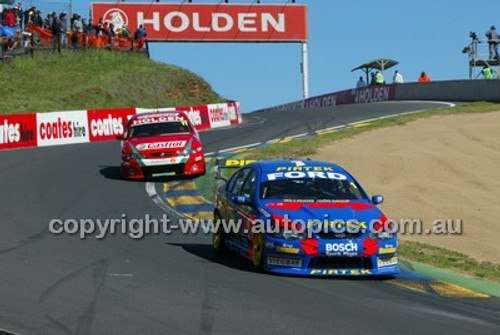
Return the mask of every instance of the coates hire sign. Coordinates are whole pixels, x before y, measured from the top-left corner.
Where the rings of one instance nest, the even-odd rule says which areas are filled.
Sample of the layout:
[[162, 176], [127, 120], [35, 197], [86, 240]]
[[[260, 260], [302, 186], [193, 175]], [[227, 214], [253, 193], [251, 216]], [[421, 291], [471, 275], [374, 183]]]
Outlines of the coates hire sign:
[[179, 3], [175, 4], [149, 3], [132, 3], [115, 2], [111, 3], [95, 3], [91, 4], [92, 16], [96, 23], [100, 17], [120, 28], [126, 24], [133, 33], [139, 25], [144, 25], [147, 31], [147, 39], [154, 41], [199, 41], [234, 42], [306, 42], [308, 37], [307, 26], [307, 7], [303, 5], [278, 4], [274, 5], [248, 4], [193, 4]]

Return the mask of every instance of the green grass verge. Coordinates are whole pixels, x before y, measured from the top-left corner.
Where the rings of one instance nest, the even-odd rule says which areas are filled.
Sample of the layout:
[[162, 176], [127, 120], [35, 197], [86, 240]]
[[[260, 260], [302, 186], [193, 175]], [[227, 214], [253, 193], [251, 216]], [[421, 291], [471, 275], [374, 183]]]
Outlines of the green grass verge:
[[468, 255], [423, 243], [407, 241], [401, 241], [398, 252], [401, 257], [408, 260], [430, 265], [437, 268], [450, 270], [464, 274], [473, 276], [477, 278], [497, 283], [500, 283], [500, 264], [496, 264], [489, 262], [480, 262], [468, 256]]
[[60, 55], [52, 52], [37, 53], [34, 58], [16, 58], [9, 63], [0, 66], [3, 85], [0, 86], [0, 114], [5, 114], [70, 110], [80, 110], [113, 107], [142, 107], [147, 108], [170, 107], [178, 105], [202, 104], [224, 101], [212, 89], [209, 84], [196, 75], [186, 70], [150, 60], [145, 55], [112, 52], [101, 50], [88, 50], [77, 52], [66, 51]]
[[318, 148], [328, 145], [337, 140], [349, 137], [368, 131], [385, 127], [403, 125], [414, 120], [424, 118], [440, 115], [444, 115], [470, 113], [480, 113], [491, 112], [500, 110], [500, 104], [496, 103], [479, 102], [477, 103], [465, 104], [450, 108], [444, 108], [434, 109], [422, 112], [392, 117], [373, 122], [368, 126], [360, 128], [349, 128], [335, 132], [303, 139], [294, 140], [289, 142], [277, 144], [252, 151], [252, 158], [257, 159], [267, 159], [288, 157], [299, 158], [303, 158], [316, 153]]

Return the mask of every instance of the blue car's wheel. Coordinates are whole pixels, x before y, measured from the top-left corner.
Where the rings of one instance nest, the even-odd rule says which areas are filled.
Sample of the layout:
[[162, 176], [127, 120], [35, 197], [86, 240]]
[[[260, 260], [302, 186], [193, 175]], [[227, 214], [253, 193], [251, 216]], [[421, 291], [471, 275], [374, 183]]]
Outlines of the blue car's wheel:
[[264, 241], [263, 236], [262, 234], [258, 234], [254, 236], [254, 237], [252, 246], [253, 254], [252, 260], [254, 268], [259, 271], [262, 271], [264, 268]]
[[224, 234], [223, 229], [221, 224], [217, 224], [220, 223], [221, 219], [220, 215], [216, 212], [214, 215], [214, 224], [217, 229], [212, 235], [212, 243], [214, 250], [218, 253], [222, 254], [227, 252], [227, 248]]

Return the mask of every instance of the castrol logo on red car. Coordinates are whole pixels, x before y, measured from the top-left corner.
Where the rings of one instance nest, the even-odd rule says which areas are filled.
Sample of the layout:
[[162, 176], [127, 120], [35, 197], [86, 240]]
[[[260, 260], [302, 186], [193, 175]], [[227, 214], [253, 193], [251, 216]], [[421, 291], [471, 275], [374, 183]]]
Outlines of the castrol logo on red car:
[[90, 141], [99, 141], [115, 139], [117, 135], [122, 135], [125, 130], [125, 126], [130, 118], [135, 114], [135, 108], [121, 108], [117, 109], [88, 110], [88, 118], [90, 134]]
[[87, 111], [74, 111], [70, 112], [62, 112], [37, 114], [38, 146], [45, 146], [65, 144], [82, 143], [89, 142], [89, 137]]
[[0, 149], [16, 148], [25, 147], [36, 146], [36, 117], [32, 114], [26, 114], [24, 115], [18, 115], [0, 116]]
[[185, 147], [185, 146], [187, 142], [185, 141], [169, 141], [171, 142], [166, 142], [146, 143], [140, 144], [136, 146], [139, 151], [153, 150], [164, 149], [176, 149]]

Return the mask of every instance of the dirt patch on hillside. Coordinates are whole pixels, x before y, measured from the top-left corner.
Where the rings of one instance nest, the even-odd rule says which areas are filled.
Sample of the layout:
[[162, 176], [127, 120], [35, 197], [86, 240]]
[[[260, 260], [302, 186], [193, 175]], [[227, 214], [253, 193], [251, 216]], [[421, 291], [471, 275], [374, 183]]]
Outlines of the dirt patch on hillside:
[[390, 218], [417, 218], [423, 220], [424, 228], [432, 228], [435, 219], [463, 219], [463, 235], [441, 235], [401, 236], [402, 239], [423, 242], [465, 253], [477, 259], [500, 263], [500, 169], [500, 111], [495, 113], [440, 116], [418, 120], [402, 126], [385, 128], [364, 133], [351, 138], [345, 139], [320, 149], [313, 158], [335, 162], [349, 170], [362, 184], [369, 194], [383, 194], [387, 201], [380, 207]]

